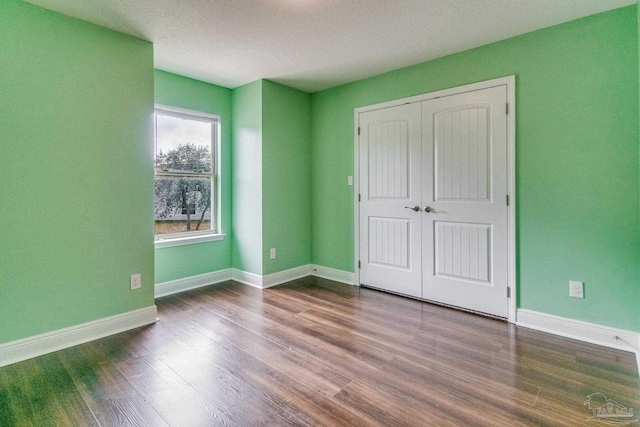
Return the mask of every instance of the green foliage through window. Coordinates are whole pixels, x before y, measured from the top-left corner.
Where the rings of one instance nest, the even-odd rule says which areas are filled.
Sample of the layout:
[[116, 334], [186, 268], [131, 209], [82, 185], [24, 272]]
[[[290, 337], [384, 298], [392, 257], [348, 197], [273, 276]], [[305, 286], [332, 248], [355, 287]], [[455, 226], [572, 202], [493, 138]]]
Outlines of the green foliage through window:
[[156, 119], [155, 169], [154, 198], [155, 234], [160, 235], [195, 232], [212, 231], [215, 223], [213, 216], [214, 180], [215, 141], [217, 129], [217, 121], [208, 117], [156, 108]]

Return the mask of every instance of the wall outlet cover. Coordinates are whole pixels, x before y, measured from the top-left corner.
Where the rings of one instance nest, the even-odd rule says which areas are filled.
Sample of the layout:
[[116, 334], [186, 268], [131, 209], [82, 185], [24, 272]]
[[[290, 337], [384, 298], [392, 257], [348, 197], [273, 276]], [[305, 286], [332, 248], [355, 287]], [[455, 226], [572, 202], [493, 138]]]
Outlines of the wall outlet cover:
[[570, 288], [570, 297], [579, 298], [584, 298], [584, 283], [582, 282], [575, 281], [571, 281], [569, 282]]
[[270, 259], [275, 259], [276, 257], [276, 250], [275, 248], [271, 248], [270, 251]]
[[141, 287], [141, 274], [135, 274], [130, 276], [130, 286], [131, 290], [140, 289]]

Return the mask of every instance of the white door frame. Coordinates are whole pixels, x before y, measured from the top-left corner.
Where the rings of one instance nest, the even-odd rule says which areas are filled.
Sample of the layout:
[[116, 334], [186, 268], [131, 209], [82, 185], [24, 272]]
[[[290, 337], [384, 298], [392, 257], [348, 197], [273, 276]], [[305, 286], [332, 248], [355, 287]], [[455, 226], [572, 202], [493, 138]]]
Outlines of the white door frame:
[[508, 300], [508, 320], [511, 324], [516, 322], [516, 299], [517, 294], [516, 269], [516, 233], [515, 214], [516, 210], [515, 159], [515, 119], [516, 115], [515, 92], [515, 75], [504, 77], [461, 86], [405, 98], [354, 108], [354, 235], [354, 275], [355, 285], [359, 287], [360, 277], [358, 264], [360, 251], [359, 242], [359, 206], [358, 195], [360, 191], [359, 175], [360, 169], [359, 160], [359, 139], [358, 130], [360, 113], [410, 103], [426, 101], [432, 99], [500, 86], [506, 86], [508, 107], [507, 124], [507, 181], [509, 202], [508, 209], [508, 286], [510, 293]]

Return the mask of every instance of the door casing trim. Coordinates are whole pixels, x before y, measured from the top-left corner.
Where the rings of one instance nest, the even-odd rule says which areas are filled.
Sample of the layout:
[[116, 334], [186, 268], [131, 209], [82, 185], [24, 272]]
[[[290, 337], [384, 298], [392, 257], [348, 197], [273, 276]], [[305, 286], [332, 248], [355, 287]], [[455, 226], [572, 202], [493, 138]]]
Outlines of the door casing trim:
[[507, 124], [507, 184], [509, 200], [507, 219], [508, 247], [507, 255], [508, 259], [508, 281], [507, 285], [510, 290], [510, 295], [507, 299], [508, 309], [508, 322], [516, 323], [517, 304], [516, 255], [516, 168], [515, 146], [516, 136], [515, 132], [516, 116], [515, 89], [515, 75], [503, 77], [460, 86], [423, 94], [374, 104], [354, 109], [354, 184], [353, 188], [354, 212], [354, 285], [359, 286], [360, 282], [360, 274], [358, 265], [360, 250], [359, 240], [360, 236], [359, 209], [358, 195], [360, 191], [359, 170], [359, 137], [358, 133], [359, 121], [359, 115], [363, 113], [410, 103], [421, 102], [437, 98], [465, 93], [500, 86], [506, 86], [508, 107]]

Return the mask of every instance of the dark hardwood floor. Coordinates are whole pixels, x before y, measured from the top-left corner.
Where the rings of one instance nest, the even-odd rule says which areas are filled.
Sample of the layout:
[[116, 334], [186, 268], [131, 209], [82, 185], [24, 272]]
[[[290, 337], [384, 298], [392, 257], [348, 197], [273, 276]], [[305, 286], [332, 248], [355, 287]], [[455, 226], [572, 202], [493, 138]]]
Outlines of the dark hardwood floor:
[[593, 412], [584, 404], [589, 394], [598, 393], [640, 413], [640, 384], [634, 355], [513, 326], [507, 323], [375, 291], [310, 277], [262, 291], [232, 281], [156, 300], [161, 322], [2, 368], [0, 368], [0, 426], [342, 426], [507, 426], [528, 425], [569, 426], [598, 425], [588, 421]]

